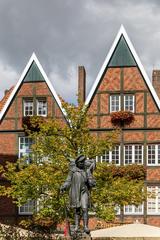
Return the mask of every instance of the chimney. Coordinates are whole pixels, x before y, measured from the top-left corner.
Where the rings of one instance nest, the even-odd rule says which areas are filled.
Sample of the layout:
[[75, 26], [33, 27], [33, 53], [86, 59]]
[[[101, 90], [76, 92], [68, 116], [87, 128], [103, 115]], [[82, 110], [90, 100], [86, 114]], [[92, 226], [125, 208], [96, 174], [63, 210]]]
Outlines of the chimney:
[[160, 98], [160, 70], [153, 70], [152, 75], [152, 83], [155, 90], [159, 98]]
[[6, 95], [9, 91], [7, 88], [4, 92], [4, 95]]
[[80, 102], [84, 103], [85, 102], [86, 94], [86, 72], [84, 66], [78, 66], [78, 94]]

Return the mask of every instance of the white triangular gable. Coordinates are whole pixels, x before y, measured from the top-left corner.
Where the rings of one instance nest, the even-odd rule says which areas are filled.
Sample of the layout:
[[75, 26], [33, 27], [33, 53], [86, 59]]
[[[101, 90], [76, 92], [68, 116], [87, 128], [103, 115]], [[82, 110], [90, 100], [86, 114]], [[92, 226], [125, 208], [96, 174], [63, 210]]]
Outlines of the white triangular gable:
[[111, 58], [122, 35], [126, 41], [131, 52], [135, 60], [148, 87], [154, 100], [156, 104], [160, 111], [160, 101], [155, 90], [152, 85], [151, 81], [150, 81], [144, 68], [133, 46], [129, 38], [123, 25], [122, 24], [117, 35], [109, 52], [102, 66], [94, 83], [91, 89], [85, 102], [86, 105], [89, 105], [99, 84], [101, 80], [103, 74], [105, 70], [108, 65]]
[[22, 73], [20, 78], [12, 91], [9, 97], [0, 113], [0, 120], [2, 119], [5, 113], [14, 97], [21, 84], [22, 83], [25, 76], [33, 62], [34, 61], [37, 65], [37, 66], [48, 86], [56, 101], [59, 107], [64, 115], [65, 117], [65, 112], [63, 108], [62, 107], [61, 102], [56, 92], [47, 76], [40, 63], [38, 59], [35, 54], [36, 53], [33, 53], [26, 66]]

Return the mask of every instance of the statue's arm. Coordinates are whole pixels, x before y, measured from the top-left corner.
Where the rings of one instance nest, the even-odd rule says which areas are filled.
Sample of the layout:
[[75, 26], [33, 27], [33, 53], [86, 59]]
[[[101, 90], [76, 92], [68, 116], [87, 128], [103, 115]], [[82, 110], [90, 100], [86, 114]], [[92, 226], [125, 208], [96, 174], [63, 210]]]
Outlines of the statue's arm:
[[61, 187], [60, 190], [62, 191], [68, 189], [70, 187], [72, 179], [72, 173], [73, 175], [72, 171], [70, 171], [65, 182], [64, 183]]

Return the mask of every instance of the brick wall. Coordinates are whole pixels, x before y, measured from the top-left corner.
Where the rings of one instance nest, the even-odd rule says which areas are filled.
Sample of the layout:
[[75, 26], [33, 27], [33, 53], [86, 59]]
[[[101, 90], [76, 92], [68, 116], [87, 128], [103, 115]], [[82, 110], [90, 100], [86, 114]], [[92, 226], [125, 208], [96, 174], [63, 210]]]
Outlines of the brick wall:
[[125, 91], [134, 90], [134, 91], [139, 90], [143, 90], [141, 91], [147, 90], [146, 84], [145, 83], [140, 72], [139, 73], [139, 69], [136, 67], [127, 67], [129, 68], [124, 68], [124, 87]]
[[119, 68], [108, 68], [99, 86], [98, 91], [110, 91], [108, 90], [115, 91], [120, 90], [120, 73], [121, 69]]
[[[57, 117], [64, 122], [64, 118], [60, 109], [50, 91], [46, 83], [44, 82], [34, 83], [23, 83], [18, 90], [16, 95], [10, 105], [3, 119], [0, 124], [0, 163], [4, 165], [7, 161], [11, 162], [15, 162], [18, 157], [18, 139], [19, 135], [18, 130], [23, 130], [22, 126], [23, 108], [23, 99], [27, 97], [35, 98], [44, 97], [46, 98], [48, 109], [48, 117]], [[18, 210], [17, 208], [10, 198], [2, 197], [0, 199], [0, 221], [3, 222], [15, 223], [16, 219], [18, 216]], [[0, 178], [1, 184], [9, 185], [8, 183], [1, 175]], [[5, 130], [7, 132], [1, 132]]]
[[[158, 113], [158, 109], [150, 93], [142, 76], [137, 67], [120, 68], [108, 68], [105, 73], [97, 89], [89, 107], [88, 114], [96, 114], [99, 119], [100, 124], [99, 128], [113, 128], [112, 124], [110, 123], [110, 119], [108, 115], [110, 114], [109, 104], [110, 98], [110, 94], [118, 94], [122, 93], [126, 94], [130, 93], [135, 95], [135, 121], [127, 128], [142, 128], [146, 127], [153, 128], [160, 128], [160, 115], [156, 113]], [[146, 122], [147, 126], [144, 126], [144, 113], [149, 115], [146, 116], [147, 119]], [[102, 115], [99, 117], [98, 115]], [[96, 120], [95, 123], [97, 125]], [[92, 127], [93, 129], [93, 122]]]

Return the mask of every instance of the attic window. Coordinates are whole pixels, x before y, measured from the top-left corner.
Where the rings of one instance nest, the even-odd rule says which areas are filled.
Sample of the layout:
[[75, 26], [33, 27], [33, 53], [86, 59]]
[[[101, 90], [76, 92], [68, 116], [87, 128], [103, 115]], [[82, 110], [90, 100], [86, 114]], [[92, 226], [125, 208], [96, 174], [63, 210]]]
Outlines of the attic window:
[[47, 115], [47, 103], [46, 98], [35, 98], [37, 99], [30, 98], [26, 98], [28, 99], [24, 99], [24, 116], [32, 116], [34, 115], [46, 117]]
[[135, 96], [132, 94], [124, 94], [122, 97], [120, 94], [116, 94], [114, 95], [110, 95], [110, 112], [117, 112], [123, 110], [133, 112], [135, 112]]
[[124, 107], [126, 111], [129, 111], [134, 112], [134, 95], [128, 94], [127, 93], [124, 97]]
[[120, 107], [121, 109], [120, 104], [120, 95], [111, 95], [110, 98], [110, 112], [115, 112], [120, 111]]
[[40, 116], [47, 116], [47, 103], [46, 99], [38, 99], [37, 102], [37, 115]]
[[33, 116], [33, 100], [31, 99], [26, 99], [24, 102], [24, 116]]

